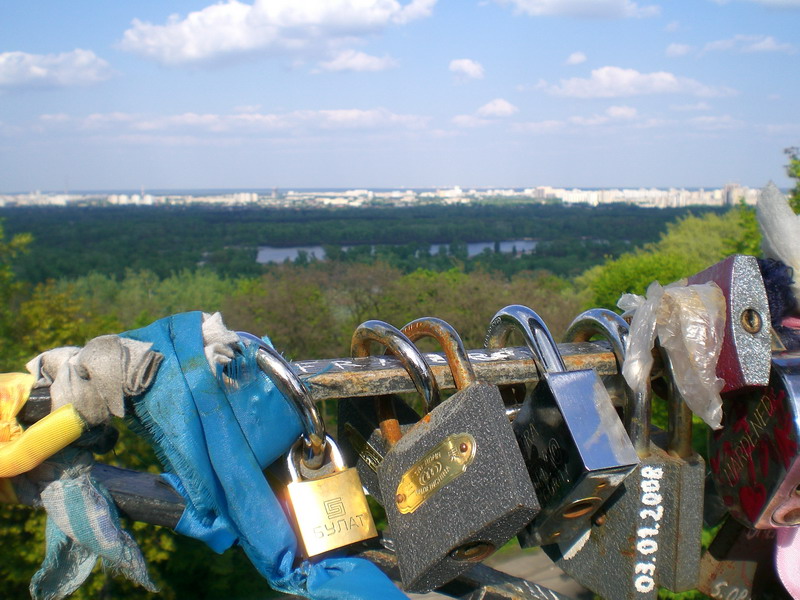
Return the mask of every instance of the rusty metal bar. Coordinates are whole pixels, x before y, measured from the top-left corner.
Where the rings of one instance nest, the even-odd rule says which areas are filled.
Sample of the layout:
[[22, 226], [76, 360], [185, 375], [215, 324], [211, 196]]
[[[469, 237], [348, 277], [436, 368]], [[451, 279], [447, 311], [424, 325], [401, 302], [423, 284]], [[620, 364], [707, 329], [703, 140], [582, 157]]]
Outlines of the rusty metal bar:
[[[397, 393], [411, 393], [415, 391], [412, 381], [399, 360], [389, 356], [373, 356], [366, 358], [345, 358], [295, 361], [290, 364], [308, 386], [314, 402], [349, 397], [369, 397]], [[530, 353], [526, 347], [508, 347], [493, 350], [483, 349], [468, 350], [468, 356], [478, 379], [496, 385], [509, 385], [519, 383], [533, 383], [538, 381], [538, 374]], [[595, 369], [599, 375], [611, 375], [617, 372], [616, 360], [607, 341], [558, 344], [568, 370]], [[21, 421], [27, 423], [35, 422], [49, 413], [50, 405], [49, 389], [45, 388], [34, 391], [19, 417]], [[429, 352], [424, 355], [441, 389], [455, 389], [451, 371], [447, 364], [444, 354], [440, 352]]]

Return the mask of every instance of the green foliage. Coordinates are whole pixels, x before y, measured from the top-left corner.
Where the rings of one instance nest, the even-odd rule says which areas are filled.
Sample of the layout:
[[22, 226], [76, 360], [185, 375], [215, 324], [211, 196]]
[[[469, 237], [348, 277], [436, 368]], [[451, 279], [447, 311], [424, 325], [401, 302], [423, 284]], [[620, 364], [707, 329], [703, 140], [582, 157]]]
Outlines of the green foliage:
[[720, 215], [710, 213], [700, 217], [690, 215], [668, 225], [666, 232], [659, 241], [590, 269], [577, 279], [578, 284], [587, 290], [586, 307], [600, 306], [614, 309], [621, 293], [644, 294], [648, 285], [653, 281], [659, 281], [663, 285], [691, 275], [723, 259], [733, 251], [757, 251], [760, 240], [753, 210], [746, 207], [738, 207]]
[[21, 292], [22, 286], [17, 280], [13, 268], [13, 261], [27, 250], [32, 240], [32, 236], [24, 232], [13, 236], [10, 240], [6, 240], [2, 219], [0, 219], [0, 373], [3, 369], [3, 365], [13, 363], [16, 353], [12, 329], [15, 322], [13, 308], [17, 301], [17, 295]]
[[[364, 320], [378, 318], [399, 326], [421, 316], [437, 316], [453, 324], [470, 348], [480, 347], [491, 316], [502, 306], [516, 303], [529, 305], [543, 316], [557, 339], [583, 305], [613, 307], [622, 291], [641, 293], [653, 279], [667, 283], [708, 266], [730, 252], [748, 252], [758, 244], [753, 210], [743, 206], [720, 215], [713, 211], [687, 216], [685, 211], [649, 211], [632, 207], [589, 208], [528, 206], [346, 211], [164, 211], [126, 209], [110, 220], [103, 210], [12, 211], [16, 232], [8, 243], [0, 232], [0, 370], [17, 370], [36, 353], [56, 345], [81, 345], [94, 336], [139, 327], [167, 315], [188, 310], [221, 311], [229, 328], [268, 335], [290, 359], [348, 356], [351, 332]], [[125, 522], [142, 549], [161, 594], [155, 597], [98, 568], [75, 598], [267, 598], [271, 593], [238, 548], [217, 556], [202, 543], [145, 524]], [[43, 559], [43, 514], [18, 507], [0, 507], [0, 574], [6, 597], [26, 597], [28, 582]], [[326, 241], [327, 263], [307, 258], [301, 264], [260, 267], [253, 262], [255, 245], [318, 243]], [[112, 456], [100, 457], [104, 462], [152, 472], [161, 471], [148, 444], [119, 424], [123, 431]], [[540, 242], [536, 252], [515, 258], [491, 250], [468, 260], [465, 241], [504, 240], [535, 236]], [[573, 275], [607, 257], [614, 258], [585, 272], [575, 284], [541, 269]], [[31, 240], [22, 231], [26, 230], [49, 231], [26, 255], [21, 254]], [[321, 407], [330, 426], [335, 418], [335, 402]], [[445, 252], [430, 255], [430, 242], [449, 242]], [[679, 215], [684, 217], [666, 227], [667, 221]], [[342, 244], [363, 243], [345, 251]], [[643, 248], [623, 253], [636, 244]], [[21, 277], [35, 285], [23, 286]]]
[[795, 185], [790, 194], [789, 201], [791, 206], [795, 213], [800, 214], [800, 148], [796, 147], [789, 147], [783, 151], [789, 158], [789, 164], [786, 165], [787, 175], [795, 181]]
[[[385, 262], [407, 273], [419, 268], [446, 270], [467, 261], [467, 268], [499, 270], [509, 276], [523, 270], [546, 269], [558, 274], [572, 276], [605, 258], [657, 238], [669, 221], [686, 213], [686, 209], [647, 209], [624, 204], [599, 207], [544, 205], [505, 206], [494, 205], [393, 207], [349, 209], [241, 209], [198, 207], [17, 207], [0, 209], [0, 215], [6, 218], [9, 233], [44, 232], [26, 255], [18, 258], [15, 269], [20, 280], [35, 283], [64, 278], [74, 279], [94, 272], [122, 279], [128, 270], [153, 272], [160, 280], [180, 271], [211, 271], [223, 277], [256, 277], [265, 269], [254, 262], [258, 245], [286, 246], [322, 244], [336, 249], [337, 261], [366, 263]], [[541, 247], [512, 261], [496, 254], [466, 261], [466, 243], [525, 238], [539, 240]], [[434, 243], [451, 244], [447, 252], [430, 255], [430, 245]], [[715, 211], [698, 207], [701, 212]]]

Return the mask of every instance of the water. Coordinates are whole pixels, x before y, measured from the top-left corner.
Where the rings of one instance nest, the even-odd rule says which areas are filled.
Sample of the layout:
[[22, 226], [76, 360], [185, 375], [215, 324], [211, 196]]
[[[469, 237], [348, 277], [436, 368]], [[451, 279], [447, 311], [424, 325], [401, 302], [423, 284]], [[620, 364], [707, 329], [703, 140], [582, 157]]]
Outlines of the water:
[[[314, 246], [280, 247], [262, 246], [258, 248], [257, 262], [261, 264], [272, 263], [281, 263], [287, 260], [293, 261], [297, 259], [300, 252], [305, 252], [309, 258], [314, 257], [319, 260], [325, 259], [325, 253], [322, 246]], [[511, 253], [514, 248], [519, 252], [529, 252], [535, 249], [537, 244], [536, 240], [512, 240], [499, 242], [500, 253]], [[475, 242], [467, 244], [468, 257], [473, 257], [481, 253], [486, 249], [493, 251], [495, 246], [495, 242]], [[450, 244], [431, 244], [430, 253], [434, 255], [439, 253], [441, 248], [446, 252]], [[352, 246], [342, 246], [346, 250]]]

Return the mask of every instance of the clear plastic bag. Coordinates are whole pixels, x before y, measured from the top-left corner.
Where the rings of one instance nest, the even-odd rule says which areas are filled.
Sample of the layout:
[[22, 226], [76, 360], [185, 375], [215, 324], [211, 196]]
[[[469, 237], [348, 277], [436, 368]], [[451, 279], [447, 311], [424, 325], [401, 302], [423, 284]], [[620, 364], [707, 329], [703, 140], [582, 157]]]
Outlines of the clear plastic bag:
[[721, 427], [722, 403], [719, 392], [724, 385], [724, 381], [716, 376], [716, 367], [723, 341], [726, 312], [725, 298], [718, 286], [712, 282], [703, 284], [687, 285], [682, 281], [671, 284], [665, 288], [654, 282], [648, 288], [646, 298], [630, 294], [623, 295], [617, 305], [629, 314], [633, 314], [623, 375], [630, 386], [636, 390], [644, 390], [652, 367], [652, 351], [656, 337], [672, 362], [674, 382], [690, 409], [713, 429]]

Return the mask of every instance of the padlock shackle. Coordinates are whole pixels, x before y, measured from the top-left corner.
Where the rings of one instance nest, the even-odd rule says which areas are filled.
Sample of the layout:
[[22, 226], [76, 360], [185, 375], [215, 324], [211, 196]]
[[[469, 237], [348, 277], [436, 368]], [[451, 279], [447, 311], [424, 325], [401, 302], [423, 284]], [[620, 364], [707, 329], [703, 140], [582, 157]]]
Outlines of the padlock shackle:
[[667, 447], [668, 452], [672, 453], [684, 459], [693, 455], [692, 440], [692, 411], [688, 406], [675, 381], [672, 363], [666, 350], [656, 341], [656, 346], [660, 353], [664, 366], [663, 378], [667, 385], [668, 418]]
[[432, 317], [423, 317], [410, 322], [403, 327], [402, 331], [413, 343], [424, 337], [431, 337], [438, 341], [447, 359], [448, 365], [451, 371], [455, 385], [458, 390], [464, 389], [477, 381], [476, 377], [465, 346], [460, 336], [454, 328], [444, 320]]
[[[400, 360], [418, 392], [423, 397], [426, 412], [432, 410], [440, 401], [439, 387], [423, 355], [408, 337], [392, 325], [378, 320], [368, 320], [357, 327], [351, 340], [351, 355], [354, 359], [370, 357], [370, 342], [374, 341], [386, 347], [394, 356]], [[374, 403], [381, 433], [391, 447], [402, 437], [400, 425], [392, 404], [388, 399], [379, 397]]]
[[303, 428], [302, 438], [304, 445], [303, 462], [310, 468], [315, 469], [320, 467], [324, 460], [327, 436], [324, 421], [311, 396], [301, 379], [295, 374], [290, 365], [277, 351], [257, 336], [246, 332], [236, 332], [239, 337], [257, 345], [256, 361], [259, 367], [271, 380], [282, 395], [289, 400], [300, 418]]
[[300, 473], [298, 462], [298, 456], [310, 469], [315, 470], [320, 468], [324, 465], [325, 451], [329, 453], [332, 462], [337, 471], [344, 471], [347, 467], [346, 462], [338, 446], [330, 436], [326, 434], [324, 440], [324, 446], [325, 450], [322, 454], [322, 461], [318, 467], [311, 467], [300, 455], [300, 451], [305, 442], [302, 436], [292, 445], [287, 455], [287, 470], [291, 481], [301, 481], [302, 477]]
[[[598, 335], [609, 341], [617, 362], [618, 376], [622, 378], [622, 370], [626, 355], [629, 330], [629, 324], [619, 315], [611, 310], [600, 308], [594, 308], [583, 312], [573, 319], [564, 336], [564, 342], [589, 342], [593, 336]], [[625, 423], [626, 429], [634, 447], [640, 457], [645, 457], [649, 455], [651, 413], [652, 409], [652, 395], [649, 383], [645, 392], [634, 392], [623, 378], [624, 386], [626, 392]]]
[[564, 361], [559, 352], [555, 341], [541, 317], [531, 309], [522, 305], [510, 305], [496, 312], [492, 319], [485, 338], [484, 347], [491, 349], [506, 347], [513, 330], [521, 333], [527, 346], [531, 353], [536, 367], [540, 374], [562, 372], [567, 371]]
[[438, 385], [423, 355], [410, 339], [394, 326], [379, 320], [368, 320], [358, 326], [351, 340], [351, 357], [356, 358], [365, 358], [370, 356], [369, 342], [375, 342], [381, 344], [399, 360], [404, 367], [418, 392], [424, 400], [426, 413], [431, 411], [440, 401], [440, 393]]

